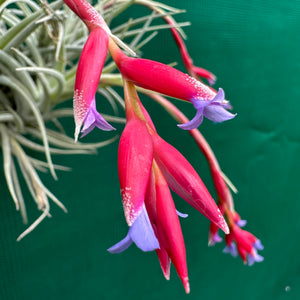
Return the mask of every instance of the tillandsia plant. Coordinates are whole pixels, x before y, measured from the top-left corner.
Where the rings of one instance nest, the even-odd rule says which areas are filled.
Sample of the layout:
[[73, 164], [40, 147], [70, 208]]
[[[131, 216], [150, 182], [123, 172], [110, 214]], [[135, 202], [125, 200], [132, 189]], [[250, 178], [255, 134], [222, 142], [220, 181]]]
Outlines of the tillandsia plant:
[[[87, 30], [61, 1], [56, 1], [50, 4], [43, 1], [38, 3], [34, 1], [1, 1], [0, 10], [0, 142], [3, 161], [3, 171], [9, 191], [17, 210], [20, 210], [24, 224], [28, 224], [22, 181], [24, 180], [38, 208], [43, 213], [18, 237], [18, 241], [34, 229], [41, 221], [50, 215], [50, 199], [65, 211], [65, 207], [43, 183], [38, 173], [39, 171], [46, 172], [48, 168], [56, 180], [56, 170], [70, 170], [70, 168], [52, 163], [53, 154], [65, 155], [92, 154], [97, 152], [97, 148], [102, 147], [112, 142], [117, 138], [113, 136], [105, 141], [87, 144], [75, 143], [73, 139], [66, 134], [62, 124], [63, 119], [72, 117], [73, 111], [65, 105], [58, 108], [57, 105], [72, 98], [77, 67], [77, 62], [88, 34]], [[108, 88], [99, 90], [114, 107], [115, 103]], [[114, 112], [114, 116], [104, 116], [110, 121], [124, 123], [124, 118], [117, 117]]]
[[[123, 207], [129, 230], [125, 238], [107, 250], [112, 253], [122, 252], [133, 243], [143, 251], [156, 251], [164, 276], [169, 280], [172, 261], [187, 293], [190, 291], [186, 260], [186, 252], [179, 217], [188, 217], [176, 210], [170, 189], [210, 220], [209, 246], [222, 240], [218, 233], [219, 228], [225, 232], [226, 251], [235, 256], [239, 254], [245, 263], [251, 265], [264, 259], [256, 252], [263, 248], [260, 240], [250, 233], [240, 228], [246, 224], [235, 210], [230, 189], [235, 191], [235, 187], [223, 173], [210, 147], [197, 128], [201, 125], [204, 117], [214, 122], [221, 122], [235, 118], [222, 88], [213, 89], [217, 77], [210, 72], [194, 65], [183, 40], [184, 34], [181, 28], [188, 23], [177, 23], [173, 16], [181, 11], [157, 2], [146, 0], [101, 0], [95, 6], [84, 0], [64, 0], [65, 5], [58, 1], [50, 4], [41, 0], [38, 5], [30, 0], [6, 1], [0, 8], [2, 15], [0, 47], [4, 59], [0, 60], [1, 100], [1, 137], [4, 161], [4, 170], [8, 186], [13, 199], [26, 219], [24, 203], [15, 165], [15, 157], [20, 167], [21, 171], [32, 194], [43, 214], [21, 237], [33, 229], [36, 224], [49, 215], [48, 196], [63, 208], [65, 208], [42, 183], [35, 170], [49, 168], [55, 178], [55, 168], [63, 168], [52, 164], [51, 154], [86, 153], [112, 141], [113, 138], [97, 144], [83, 144], [77, 142], [80, 134], [84, 137], [96, 127], [106, 131], [114, 131], [113, 122], [126, 122], [119, 142], [118, 161], [119, 177]], [[190, 133], [208, 161], [219, 202], [215, 202], [196, 171], [180, 152], [160, 137], [157, 130], [137, 93], [142, 93], [158, 103], [179, 122], [178, 126]], [[157, 30], [167, 28], [171, 31], [189, 76], [168, 65], [139, 57], [141, 48], [154, 37]], [[58, 117], [70, 116], [70, 109], [58, 109], [56, 105], [73, 96], [75, 126], [75, 141], [64, 134], [47, 128], [48, 120], [62, 130]], [[132, 5], [144, 6], [149, 9], [149, 14], [111, 28], [111, 21]], [[190, 102], [196, 110], [194, 119], [190, 120], [172, 103], [165, 96]], [[96, 109], [97, 93], [109, 101], [115, 112], [114, 116], [100, 114]], [[46, 153], [46, 162], [39, 161], [25, 152], [24, 147]], [[117, 105], [125, 109], [126, 120], [117, 116]], [[124, 98], [117, 93], [115, 87], [124, 87]], [[162, 19], [164, 24], [153, 25], [154, 20]], [[5, 9], [12, 1], [17, 7]], [[40, 144], [30, 137], [42, 139]], [[77, 22], [78, 16], [83, 22]]]

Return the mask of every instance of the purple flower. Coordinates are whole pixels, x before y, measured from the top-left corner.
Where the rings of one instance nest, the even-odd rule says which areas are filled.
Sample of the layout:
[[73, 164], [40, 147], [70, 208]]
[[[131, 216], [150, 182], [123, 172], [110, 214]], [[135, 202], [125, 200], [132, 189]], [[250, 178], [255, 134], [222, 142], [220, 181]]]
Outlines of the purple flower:
[[226, 246], [223, 250], [223, 253], [228, 253], [232, 255], [233, 257], [237, 257], [238, 256], [238, 252], [236, 246], [234, 242], [230, 243], [232, 244]]
[[264, 257], [260, 256], [262, 255], [257, 254], [256, 248], [255, 250], [254, 248], [251, 254], [248, 254], [248, 265], [251, 266], [255, 263], [253, 262], [260, 262], [264, 260]]
[[209, 242], [209, 246], [213, 246], [217, 243], [223, 242], [221, 241], [223, 240], [219, 235], [217, 231], [210, 239]]
[[230, 233], [224, 237], [227, 245], [227, 247], [222, 251], [225, 253], [231, 253], [234, 257], [238, 254], [240, 255], [244, 263], [250, 266], [255, 262], [260, 262], [264, 259], [262, 256], [258, 255], [257, 250], [263, 250], [263, 246], [260, 240], [255, 237], [254, 235], [247, 231], [243, 230], [235, 223], [231, 223], [230, 229]]
[[89, 133], [96, 127], [97, 127], [102, 130], [106, 131], [115, 130], [115, 128], [108, 123], [97, 111], [96, 109], [95, 98], [91, 101], [91, 105], [84, 120], [83, 129], [82, 127], [81, 133], [82, 133], [81, 137], [83, 137]]
[[238, 225], [240, 227], [244, 227], [247, 223], [247, 221], [245, 220], [239, 219], [241, 220], [236, 221], [236, 225]]
[[204, 116], [214, 122], [222, 122], [233, 118], [237, 115], [229, 112], [225, 109], [229, 107], [229, 101], [225, 100], [225, 96], [224, 92], [221, 87], [218, 92], [212, 100], [192, 99], [191, 101], [197, 111], [195, 116], [192, 120], [184, 124], [180, 124], [177, 126], [185, 130], [191, 130], [200, 126], [203, 120], [203, 116]]
[[255, 263], [253, 262], [260, 262], [264, 260], [264, 257], [260, 256], [262, 255], [257, 254], [257, 250], [263, 250], [264, 248], [264, 247], [259, 239], [257, 239], [255, 243], [253, 245], [253, 249], [251, 254], [248, 254], [248, 265], [251, 266]]
[[143, 251], [152, 251], [160, 248], [159, 243], [155, 235], [149, 219], [148, 214], [144, 205], [142, 211], [129, 229], [128, 233], [125, 238], [107, 250], [111, 253], [120, 253], [124, 251], [133, 243], [139, 248]]

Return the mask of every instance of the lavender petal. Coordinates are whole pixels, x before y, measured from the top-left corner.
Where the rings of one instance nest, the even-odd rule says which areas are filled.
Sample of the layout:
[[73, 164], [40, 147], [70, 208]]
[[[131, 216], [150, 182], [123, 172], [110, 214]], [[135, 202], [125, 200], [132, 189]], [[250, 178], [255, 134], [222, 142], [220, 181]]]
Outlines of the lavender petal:
[[248, 254], [248, 265], [251, 266], [255, 263], [253, 262], [260, 262], [264, 260], [264, 259], [265, 258], [260, 255], [256, 253], [256, 252], [255, 250], [253, 256], [252, 254]]
[[211, 86], [215, 84], [216, 80], [211, 78], [209, 78], [207, 79], [209, 83]]
[[224, 90], [221, 88], [219, 88], [218, 92], [214, 98], [209, 102], [212, 103], [217, 103], [222, 104], [224, 102], [225, 96]]
[[143, 251], [152, 251], [156, 249], [159, 249], [159, 243], [155, 235], [152, 227], [146, 210], [144, 206], [143, 209], [141, 213], [137, 218], [129, 230], [129, 234], [131, 239], [137, 246], [139, 248]]
[[248, 265], [251, 266], [254, 264], [255, 260], [255, 259], [252, 255], [248, 255]]
[[256, 262], [260, 262], [264, 260], [264, 257], [258, 254], [255, 256], [255, 260]]
[[237, 249], [235, 243], [232, 243], [232, 244], [228, 246], [228, 245], [223, 249], [223, 253], [230, 253], [233, 257], [237, 257], [238, 254]]
[[102, 130], [106, 131], [115, 130], [115, 128], [110, 125], [96, 110], [95, 99], [93, 99], [89, 110], [85, 118], [83, 127], [81, 131], [82, 135], [80, 136], [83, 137], [92, 131], [95, 127], [95, 126]]
[[195, 117], [190, 121], [184, 124], [178, 124], [177, 126], [181, 128], [182, 129], [187, 130], [191, 130], [196, 128], [200, 126], [203, 120], [203, 114], [204, 108], [199, 108], [196, 113]]
[[[215, 233], [211, 240], [210, 239], [209, 246], [213, 246], [217, 243], [223, 242], [221, 241], [224, 240], [220, 237], [218, 233]], [[225, 249], [223, 250], [224, 253], [227, 253]], [[225, 252], [224, 251], [225, 250]]]
[[109, 252], [112, 253], [120, 253], [124, 251], [131, 245], [133, 241], [131, 239], [129, 234], [127, 234], [127, 236], [122, 240], [113, 246], [106, 250]]
[[247, 223], [247, 221], [245, 220], [239, 220], [236, 222], [236, 226], [237, 225], [240, 227], [244, 227]]
[[237, 115], [235, 114], [233, 114], [227, 111], [222, 105], [211, 103], [211, 104], [205, 107], [203, 111], [203, 115], [208, 119], [209, 119], [214, 122], [221, 122], [232, 119], [233, 118]]
[[186, 214], [182, 213], [177, 210], [176, 211], [177, 215], [181, 217], [182, 218], [187, 218], [188, 216], [188, 214]]
[[259, 250], [263, 250], [264, 248], [264, 247], [259, 239], [257, 239], [255, 243], [253, 245], [255, 249]]

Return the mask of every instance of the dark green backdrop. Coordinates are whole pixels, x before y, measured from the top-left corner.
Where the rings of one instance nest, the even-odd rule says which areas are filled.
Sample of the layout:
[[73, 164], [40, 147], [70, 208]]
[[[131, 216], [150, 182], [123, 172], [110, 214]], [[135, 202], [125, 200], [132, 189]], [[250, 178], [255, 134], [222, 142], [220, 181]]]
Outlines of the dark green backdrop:
[[[247, 228], [261, 239], [265, 247], [263, 254], [265, 261], [248, 268], [240, 261], [222, 253], [223, 244], [212, 248], [207, 247], [208, 221], [179, 199], [175, 199], [178, 210], [189, 213], [189, 218], [181, 221], [186, 243], [191, 290], [191, 294], [187, 297], [173, 268], [170, 282], [164, 281], [155, 253], [143, 253], [133, 246], [121, 255], [112, 255], [105, 250], [124, 236], [127, 231], [121, 206], [117, 170], [117, 143], [99, 151], [99, 156], [56, 158], [55, 162], [63, 162], [74, 169], [71, 173], [60, 173], [58, 183], [45, 176], [46, 183], [70, 210], [67, 216], [52, 204], [52, 219], [47, 219], [32, 233], [18, 244], [15, 239], [25, 228], [9, 197], [4, 178], [0, 178], [1, 193], [0, 210], [0, 299], [46, 299], [166, 299], [300, 299], [300, 219], [300, 193], [299, 189], [300, 169], [300, 123], [298, 117], [300, 106], [300, 33], [300, 2], [293, 0], [278, 1], [232, 0], [209, 1], [205, 0], [173, 1], [169, 0], [165, 2], [187, 10], [186, 14], [179, 16], [182, 21], [190, 20], [193, 26], [185, 30], [189, 37], [187, 43], [196, 64], [208, 68], [218, 76], [217, 87], [222, 86], [238, 115], [234, 120], [217, 126], [206, 120], [200, 128], [215, 151], [223, 169], [239, 189], [239, 193], [235, 196], [236, 208], [248, 222]], [[197, 169], [210, 190], [214, 193], [207, 165], [188, 134], [178, 129], [174, 121], [155, 105], [146, 100], [145, 104], [152, 113], [153, 119], [161, 135], [180, 150]], [[180, 59], [169, 32], [165, 31], [157, 38], [151, 49], [146, 49], [143, 56], [167, 63]], [[27, 204], [31, 222], [38, 215], [35, 206], [28, 196]], [[95, 131], [93, 137], [102, 139], [108, 135]], [[182, 106], [192, 117], [193, 109], [187, 105]]]

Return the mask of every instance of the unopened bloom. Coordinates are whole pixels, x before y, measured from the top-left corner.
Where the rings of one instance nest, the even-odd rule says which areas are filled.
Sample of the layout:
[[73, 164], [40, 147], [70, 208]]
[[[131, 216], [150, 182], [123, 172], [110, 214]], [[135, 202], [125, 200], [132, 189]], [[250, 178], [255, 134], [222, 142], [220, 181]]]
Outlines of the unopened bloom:
[[237, 252], [240, 255], [245, 264], [248, 264], [250, 266], [254, 264], [254, 262], [259, 262], [263, 261], [263, 257], [257, 253], [257, 250], [263, 250], [263, 246], [260, 240], [255, 237], [254, 235], [247, 231], [243, 230], [237, 225], [233, 224], [230, 228], [230, 233], [225, 236], [226, 248], [222, 251], [225, 253], [229, 253], [233, 256], [237, 256]]
[[113, 130], [114, 128], [104, 120], [96, 110], [95, 101], [95, 96], [107, 53], [108, 39], [107, 33], [102, 28], [96, 28], [91, 31], [83, 49], [78, 63], [77, 74], [76, 72], [75, 88], [73, 101], [75, 124], [75, 139], [77, 141], [81, 126], [84, 125], [83, 133], [86, 134], [92, 130], [96, 126], [103, 130]]
[[179, 151], [162, 139], [157, 133], [153, 133], [152, 135], [154, 150], [154, 156], [156, 161], [171, 189], [201, 213], [213, 222], [227, 234], [229, 230], [221, 212], [214, 201], [204, 184], [195, 170]]
[[145, 202], [152, 224], [161, 248], [156, 250], [164, 274], [167, 279], [169, 279], [170, 273], [170, 260], [172, 261], [187, 293], [189, 293], [189, 285], [184, 241], [178, 216], [168, 185], [160, 169], [154, 159], [152, 170], [153, 170], [152, 175], [150, 178], [146, 195]]
[[196, 128], [202, 123], [203, 115], [214, 122], [220, 122], [231, 119], [236, 116], [225, 109], [229, 107], [229, 104], [221, 88], [218, 93], [194, 78], [175, 69], [167, 65], [151, 60], [128, 57], [118, 48], [112, 40], [109, 41], [109, 50], [121, 73], [127, 80], [131, 81], [136, 85], [141, 87], [147, 89], [164, 94], [168, 96], [192, 102], [197, 111], [196, 115], [193, 120], [186, 124], [180, 125], [181, 128], [186, 129]]

